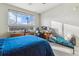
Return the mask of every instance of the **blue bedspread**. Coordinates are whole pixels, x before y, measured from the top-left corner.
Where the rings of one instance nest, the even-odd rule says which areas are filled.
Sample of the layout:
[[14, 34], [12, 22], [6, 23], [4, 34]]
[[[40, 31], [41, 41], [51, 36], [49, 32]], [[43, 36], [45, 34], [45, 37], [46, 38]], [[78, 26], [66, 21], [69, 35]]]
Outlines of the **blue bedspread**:
[[36, 36], [29, 35], [27, 36], [23, 36], [10, 38], [6, 38], [2, 39], [3, 41], [2, 48], [0, 50], [1, 50], [0, 54], [4, 56], [26, 56], [24, 55], [29, 56], [50, 56], [54, 55], [54, 54], [50, 46], [47, 41], [43, 39]]

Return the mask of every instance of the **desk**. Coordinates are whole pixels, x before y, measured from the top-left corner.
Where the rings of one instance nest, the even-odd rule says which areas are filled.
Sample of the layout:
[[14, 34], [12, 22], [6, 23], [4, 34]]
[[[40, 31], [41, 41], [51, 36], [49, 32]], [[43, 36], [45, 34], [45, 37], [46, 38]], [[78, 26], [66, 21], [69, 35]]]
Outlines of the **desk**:
[[22, 36], [24, 36], [24, 33], [12, 33], [11, 32], [10, 37]]
[[34, 35], [34, 33], [32, 32], [26, 32], [24, 33], [11, 33], [10, 36], [11, 37], [23, 36], [26, 35]]

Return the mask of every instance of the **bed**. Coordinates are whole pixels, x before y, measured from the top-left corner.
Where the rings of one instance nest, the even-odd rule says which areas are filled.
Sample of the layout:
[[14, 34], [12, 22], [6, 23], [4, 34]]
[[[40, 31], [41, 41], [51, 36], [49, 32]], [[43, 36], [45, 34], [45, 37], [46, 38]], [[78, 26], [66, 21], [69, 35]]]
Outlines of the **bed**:
[[30, 35], [26, 35], [28, 36], [23, 36], [8, 38], [1, 38], [0, 41], [0, 55], [3, 56], [54, 56], [54, 54], [50, 46], [47, 41], [42, 38], [40, 38], [36, 36]]
[[61, 37], [57, 37], [54, 39], [55, 38], [49, 39], [49, 41], [60, 44], [71, 48], [74, 48], [74, 44], [67, 40], [64, 39], [66, 38]]
[[56, 43], [70, 48], [73, 49], [73, 55], [74, 53], [74, 46], [77, 44], [70, 42], [72, 41], [66, 40], [64, 39], [66, 38], [59, 36], [54, 38], [49, 39], [50, 42]]

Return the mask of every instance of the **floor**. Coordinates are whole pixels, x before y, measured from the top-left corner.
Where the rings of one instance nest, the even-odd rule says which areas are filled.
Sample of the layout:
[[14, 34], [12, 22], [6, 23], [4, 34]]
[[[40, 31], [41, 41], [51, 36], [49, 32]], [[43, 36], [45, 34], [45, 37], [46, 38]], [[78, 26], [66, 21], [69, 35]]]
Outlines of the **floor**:
[[55, 55], [56, 56], [75, 56], [75, 54], [73, 54], [73, 49], [67, 47], [57, 44], [49, 42], [49, 43], [52, 48]]

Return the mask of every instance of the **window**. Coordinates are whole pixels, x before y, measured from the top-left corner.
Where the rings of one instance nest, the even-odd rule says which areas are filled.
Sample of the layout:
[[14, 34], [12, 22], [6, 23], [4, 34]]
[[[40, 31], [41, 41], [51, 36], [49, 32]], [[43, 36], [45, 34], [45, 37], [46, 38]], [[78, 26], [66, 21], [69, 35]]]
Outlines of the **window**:
[[51, 28], [54, 28], [55, 29], [57, 33], [62, 34], [62, 23], [54, 21], [51, 21], [50, 25], [51, 23]]
[[73, 34], [79, 37], [79, 27], [74, 25], [66, 24], [64, 24], [64, 35], [71, 34]]
[[14, 26], [19, 25], [34, 25], [34, 21], [35, 23], [34, 19], [35, 19], [33, 15], [30, 15], [19, 12], [15, 11], [9, 11], [8, 14], [8, 23], [9, 27], [11, 25], [16, 25]]
[[10, 12], [8, 12], [8, 18], [9, 16], [8, 23], [9, 25], [14, 24], [16, 24], [16, 13]]

